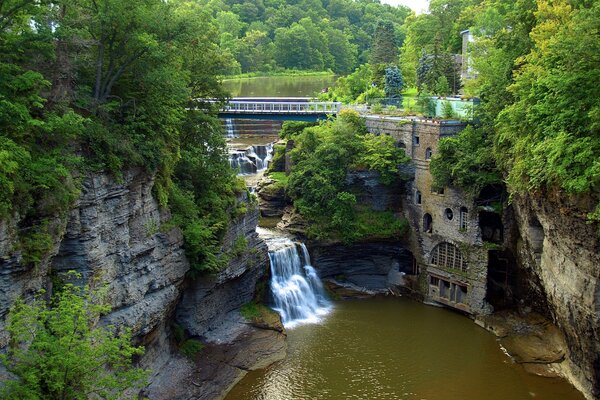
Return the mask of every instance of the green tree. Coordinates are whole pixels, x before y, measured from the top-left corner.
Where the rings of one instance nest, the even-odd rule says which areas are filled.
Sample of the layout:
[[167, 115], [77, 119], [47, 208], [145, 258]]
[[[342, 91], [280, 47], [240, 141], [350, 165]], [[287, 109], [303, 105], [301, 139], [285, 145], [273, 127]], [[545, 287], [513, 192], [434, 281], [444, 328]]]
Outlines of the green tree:
[[385, 93], [386, 97], [391, 98], [398, 102], [397, 106], [401, 106], [402, 102], [403, 77], [401, 72], [397, 66], [392, 66], [385, 69]]
[[597, 22], [600, 18], [600, 3], [558, 1], [554, 2], [538, 1], [537, 22], [530, 35], [534, 43], [532, 50], [520, 60], [521, 64], [517, 70], [514, 84], [508, 88], [516, 101], [501, 111], [497, 119], [496, 154], [501, 166], [508, 172], [508, 182], [511, 189], [518, 191], [526, 191], [534, 189], [558, 187], [569, 193], [597, 193], [600, 182], [600, 87], [591, 83], [600, 80], [600, 69], [597, 64], [600, 47]]
[[379, 21], [374, 33], [371, 51], [370, 60], [370, 64], [387, 64], [395, 62], [398, 56], [398, 46], [396, 42], [395, 28], [392, 22], [388, 21]]
[[351, 37], [350, 37], [340, 30], [332, 29], [327, 32], [328, 42], [328, 49], [333, 58], [334, 62], [332, 69], [335, 72], [339, 74], [347, 74], [352, 71], [352, 70], [356, 64], [357, 56], [357, 47], [350, 42]]
[[143, 354], [143, 348], [131, 346], [131, 333], [125, 329], [119, 333], [111, 326], [98, 325], [99, 317], [111, 309], [105, 302], [106, 290], [92, 291], [87, 287], [83, 289], [69, 283], [53, 296], [50, 303], [45, 303], [42, 292], [29, 304], [20, 300], [15, 303], [8, 316], [7, 330], [10, 335], [8, 353], [2, 357], [3, 364], [17, 379], [7, 381], [0, 391], [3, 399], [87, 399], [91, 397], [106, 398], [122, 398], [124, 389], [142, 388], [145, 384], [146, 371], [132, 366], [132, 357]]
[[439, 189], [452, 185], [464, 188], [468, 192], [477, 196], [483, 188], [489, 185], [498, 185], [502, 183], [502, 176], [497, 168], [493, 154], [490, 150], [491, 142], [490, 136], [485, 134], [485, 129], [468, 127], [455, 137], [445, 138], [439, 142], [438, 151], [432, 158], [430, 164], [430, 170], [434, 179], [433, 184], [434, 188]]

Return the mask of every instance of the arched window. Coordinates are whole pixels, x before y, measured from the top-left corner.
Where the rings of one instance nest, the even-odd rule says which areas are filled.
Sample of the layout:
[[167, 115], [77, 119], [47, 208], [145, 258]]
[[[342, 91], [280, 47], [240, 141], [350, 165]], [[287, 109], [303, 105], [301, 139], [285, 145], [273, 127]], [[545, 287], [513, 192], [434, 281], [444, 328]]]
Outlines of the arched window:
[[404, 142], [400, 141], [396, 143], [396, 146], [397, 148], [406, 149], [406, 146]]
[[433, 249], [431, 259], [431, 264], [439, 267], [450, 268], [465, 271], [467, 267], [467, 262], [463, 257], [459, 249], [454, 245], [450, 243], [446, 242], [440, 243]]
[[425, 152], [425, 158], [426, 160], [430, 160], [432, 157], [432, 149], [429, 147], [428, 147]]
[[468, 210], [465, 206], [460, 208], [459, 219], [459, 228], [463, 230], [466, 230], [468, 226]]
[[427, 213], [423, 215], [423, 231], [426, 232], [431, 233], [432, 231], [432, 218], [431, 214]]
[[421, 204], [422, 200], [421, 192], [418, 189], [415, 193], [415, 204]]

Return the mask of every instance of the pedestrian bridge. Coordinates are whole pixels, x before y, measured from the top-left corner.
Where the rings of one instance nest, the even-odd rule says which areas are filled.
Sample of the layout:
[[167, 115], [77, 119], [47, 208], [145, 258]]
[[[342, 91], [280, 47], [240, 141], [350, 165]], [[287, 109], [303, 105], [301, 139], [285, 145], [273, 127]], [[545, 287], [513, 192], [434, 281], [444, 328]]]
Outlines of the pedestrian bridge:
[[232, 98], [219, 112], [219, 117], [226, 119], [236, 118], [253, 119], [280, 120], [291, 120], [314, 121], [326, 118], [339, 112], [341, 108], [341, 102], [325, 102], [313, 101], [309, 98], [299, 97], [274, 97], [268, 98], [248, 97], [240, 98]]

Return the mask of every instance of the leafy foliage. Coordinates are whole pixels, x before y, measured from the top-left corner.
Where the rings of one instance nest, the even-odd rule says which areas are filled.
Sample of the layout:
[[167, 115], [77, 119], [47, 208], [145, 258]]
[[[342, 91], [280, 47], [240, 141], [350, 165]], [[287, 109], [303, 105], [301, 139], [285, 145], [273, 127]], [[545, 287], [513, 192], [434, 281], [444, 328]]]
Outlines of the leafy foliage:
[[454, 185], [463, 188], [477, 196], [484, 187], [502, 182], [502, 177], [496, 166], [493, 154], [488, 150], [491, 145], [490, 139], [481, 128], [468, 127], [454, 137], [450, 137], [440, 140], [437, 153], [432, 157], [429, 168], [434, 179], [433, 186], [438, 191], [447, 186]]
[[600, 50], [597, 22], [600, 17], [600, 4], [594, 2], [591, 6], [563, 1], [553, 2], [539, 1], [536, 14], [537, 24], [530, 33], [535, 45], [532, 51], [521, 59], [522, 65], [517, 71], [514, 84], [508, 88], [515, 98], [514, 103], [504, 109], [497, 118], [496, 155], [501, 166], [508, 170], [508, 183], [515, 190], [523, 191], [544, 187], [558, 186], [570, 193], [587, 193], [597, 191], [600, 180], [600, 117], [600, 87], [590, 83], [600, 79], [600, 69], [596, 60]]
[[[345, 75], [369, 60], [369, 53], [381, 54], [377, 58], [385, 58], [388, 62], [396, 62], [397, 46], [402, 42], [404, 34], [399, 28], [411, 11], [405, 6], [396, 7], [366, 0], [333, 0], [329, 1], [313, 0], [266, 2], [254, 0], [250, 1], [202, 1], [218, 27], [220, 48], [231, 57], [228, 68], [222, 72], [231, 74], [261, 71], [268, 73], [286, 68], [309, 70], [330, 70]], [[373, 41], [374, 36], [380, 38]]]
[[[219, 122], [212, 113], [220, 103], [197, 104], [192, 98], [224, 99], [224, 94], [216, 77], [227, 58], [217, 47], [217, 30], [200, 4], [180, 0], [165, 2], [157, 0], [130, 3], [113, 0], [91, 2], [87, 0], [46, 2], [22, 1], [0, 3], [0, 50], [3, 54], [0, 67], [0, 218], [17, 216], [23, 226], [20, 245], [25, 261], [34, 264], [41, 260], [51, 241], [44, 223], [52, 216], [65, 212], [77, 196], [80, 183], [76, 177], [85, 175], [89, 170], [109, 170], [119, 180], [124, 170], [135, 166], [156, 175], [154, 191], [162, 206], [174, 204], [174, 220], [183, 227], [188, 253], [196, 256], [196, 266], [211, 258], [206, 252], [216, 250], [226, 225], [236, 208], [236, 196], [240, 189], [227, 161], [224, 141]], [[261, 41], [261, 34], [251, 34], [253, 45]], [[182, 218], [186, 213], [192, 215], [191, 219]]]
[[68, 283], [52, 297], [50, 304], [45, 303], [41, 292], [29, 305], [21, 300], [15, 303], [9, 314], [7, 330], [11, 337], [8, 353], [2, 360], [7, 369], [17, 378], [6, 382], [0, 392], [5, 399], [87, 399], [91, 396], [102, 398], [122, 398], [124, 389], [143, 387], [146, 371], [131, 366], [132, 358], [143, 353], [143, 348], [131, 346], [131, 336], [129, 331], [116, 332], [114, 327], [97, 325], [99, 317], [110, 310], [105, 301], [106, 290], [94, 291], [87, 287], [83, 289]]
[[358, 168], [379, 171], [383, 183], [392, 184], [399, 180], [398, 165], [408, 160], [402, 150], [395, 147], [393, 139], [389, 137], [367, 134], [364, 123], [354, 111], [346, 111], [339, 114], [337, 120], [325, 122], [321, 126], [306, 128], [296, 139], [296, 147], [291, 153], [294, 166], [289, 176], [287, 191], [300, 213], [311, 222], [309, 234], [315, 237], [335, 237], [348, 242], [359, 239], [374, 232], [361, 228], [359, 215], [364, 214], [358, 205], [355, 194], [350, 192], [346, 180], [347, 172]]

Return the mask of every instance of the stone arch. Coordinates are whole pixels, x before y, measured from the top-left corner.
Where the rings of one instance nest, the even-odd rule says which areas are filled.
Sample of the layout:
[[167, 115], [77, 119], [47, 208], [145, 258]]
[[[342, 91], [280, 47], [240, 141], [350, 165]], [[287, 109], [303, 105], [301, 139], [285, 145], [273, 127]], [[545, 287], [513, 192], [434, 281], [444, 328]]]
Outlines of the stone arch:
[[425, 158], [426, 160], [430, 160], [432, 157], [432, 150], [429, 146], [425, 151]]
[[448, 242], [441, 242], [432, 250], [430, 264], [438, 267], [455, 269], [463, 271], [467, 270], [467, 262], [458, 247]]
[[431, 233], [432, 231], [432, 218], [431, 214], [427, 213], [425, 213], [423, 217], [423, 232], [426, 232]]

